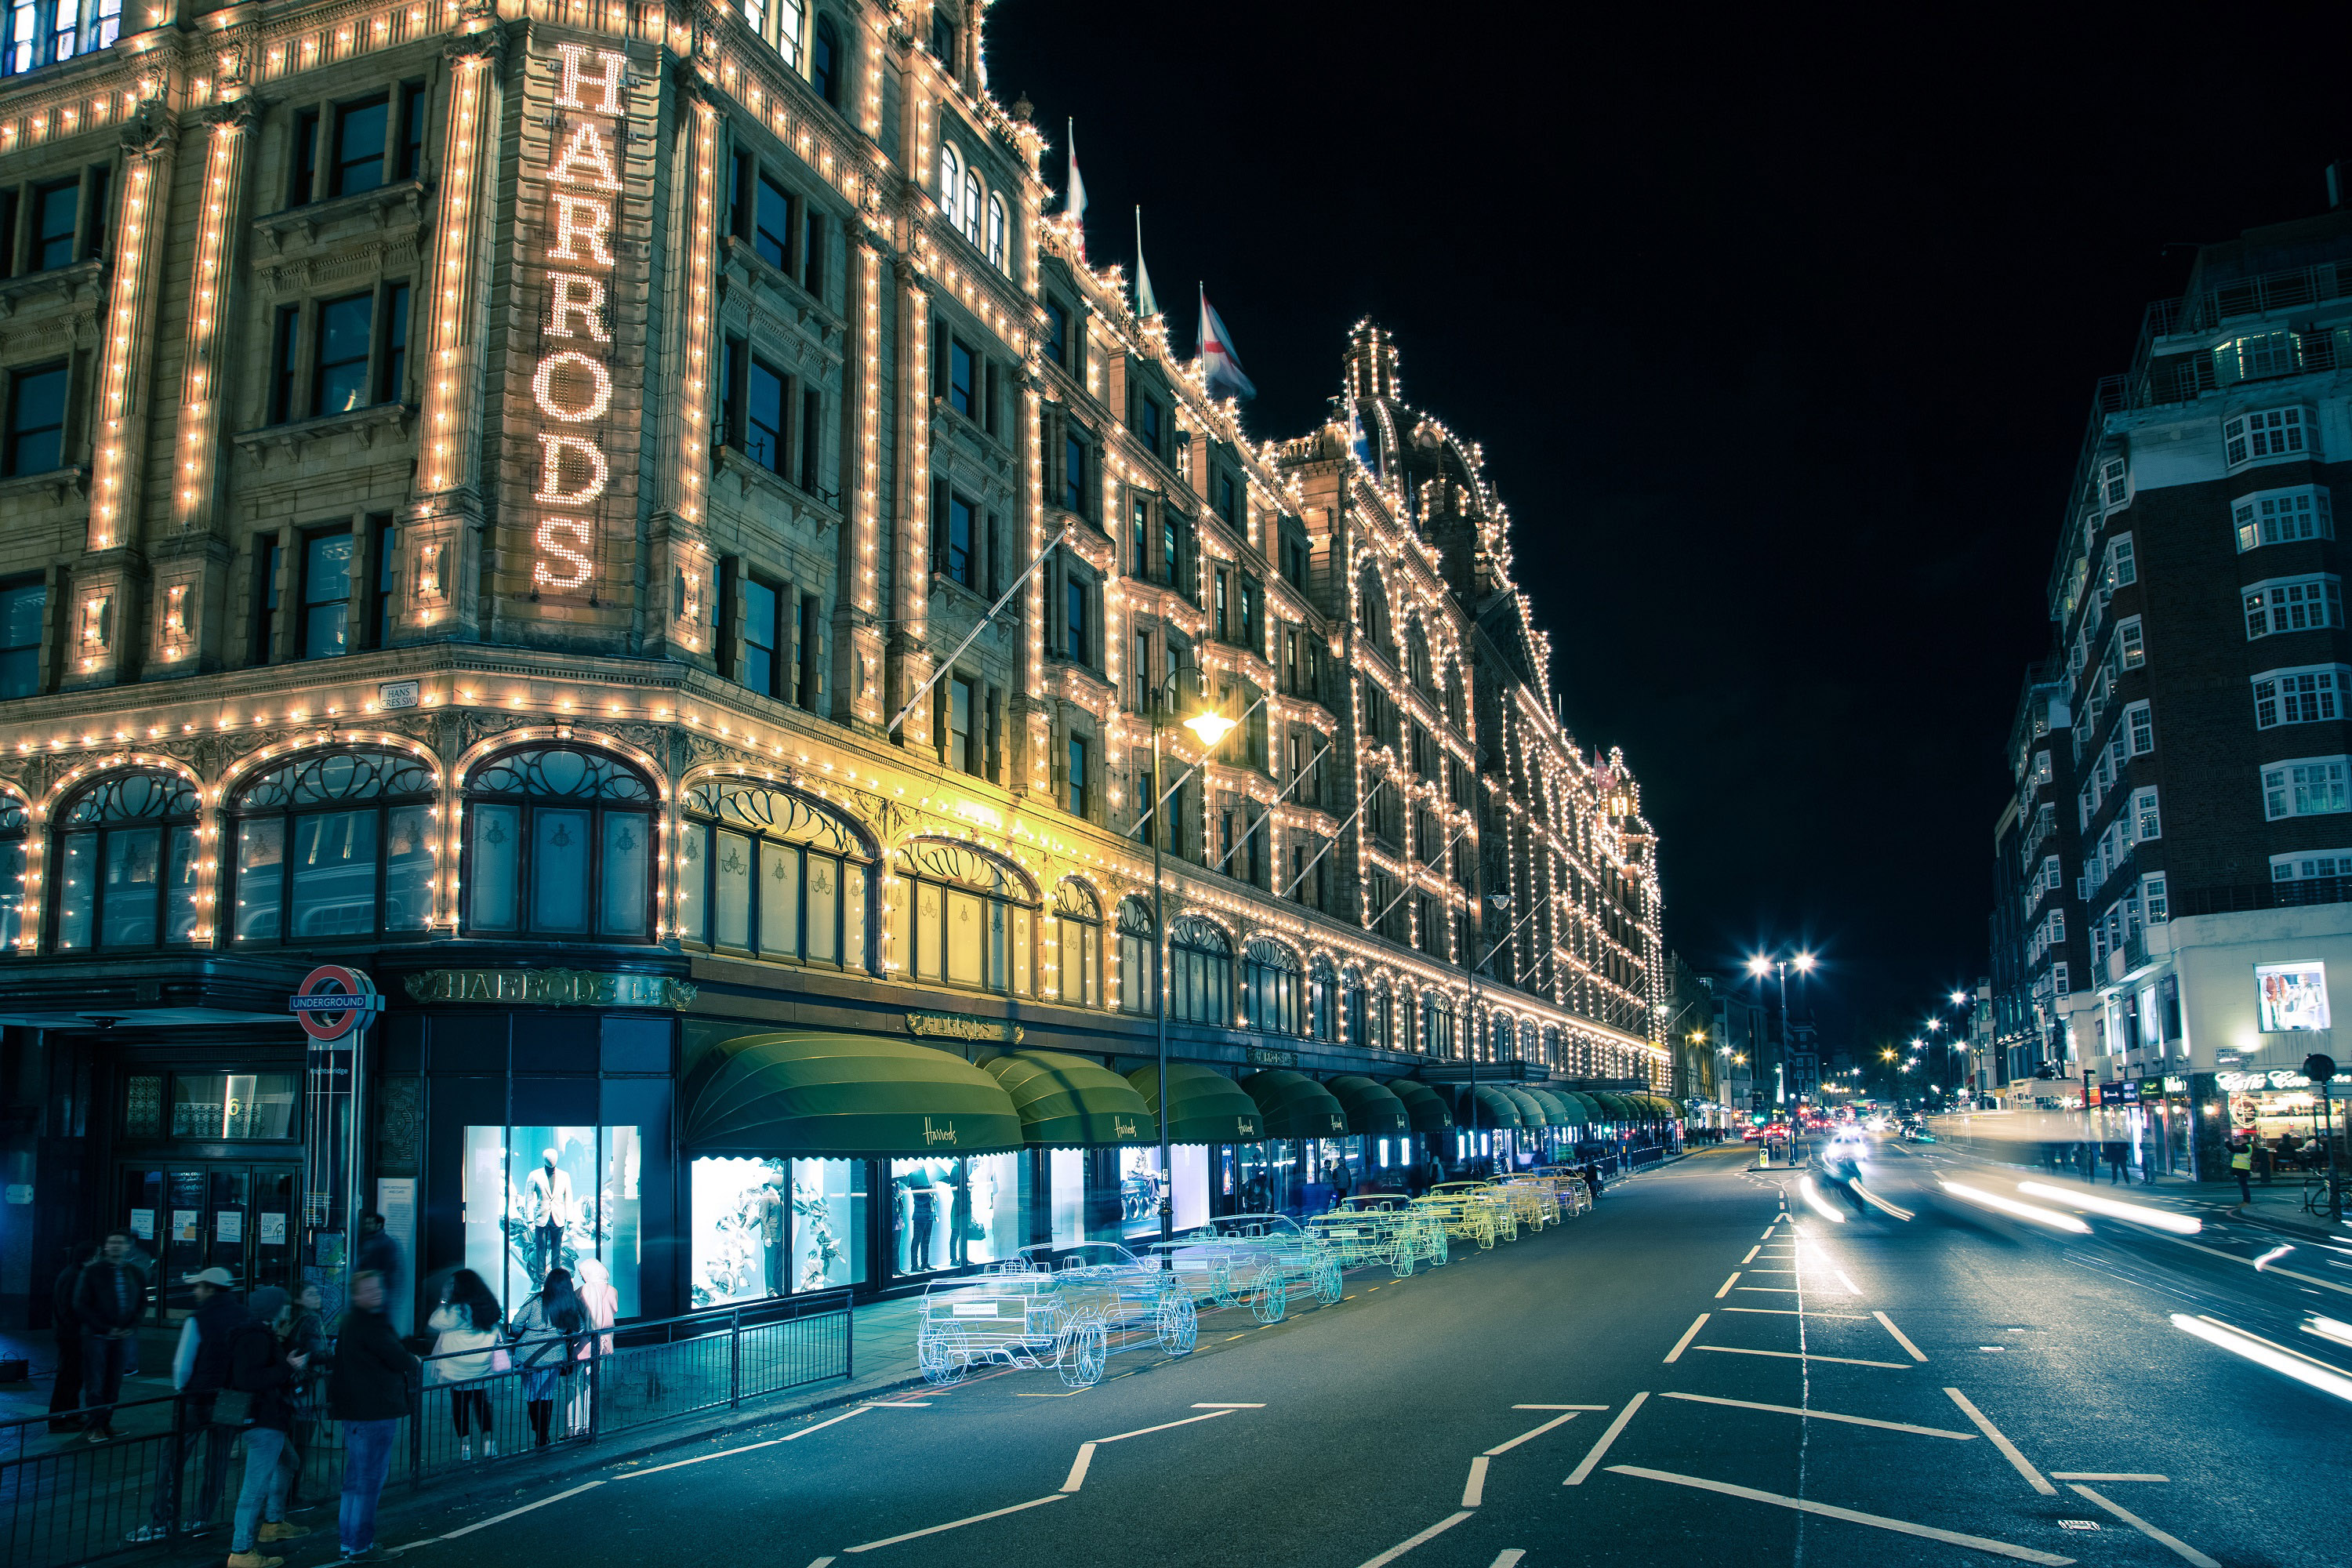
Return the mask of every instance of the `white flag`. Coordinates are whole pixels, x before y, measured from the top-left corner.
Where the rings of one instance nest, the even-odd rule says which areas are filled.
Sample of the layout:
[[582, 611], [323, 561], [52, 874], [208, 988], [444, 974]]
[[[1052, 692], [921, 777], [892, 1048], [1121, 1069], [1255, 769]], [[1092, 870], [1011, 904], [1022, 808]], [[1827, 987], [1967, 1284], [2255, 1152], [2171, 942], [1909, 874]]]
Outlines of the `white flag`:
[[1076, 152], [1074, 121], [1068, 121], [1066, 175], [1064, 213], [1082, 225], [1087, 201], [1086, 191]]
[[1137, 310], [1139, 317], [1148, 317], [1160, 313], [1143, 254], [1140, 229], [1139, 205], [1136, 209], [1136, 237]]

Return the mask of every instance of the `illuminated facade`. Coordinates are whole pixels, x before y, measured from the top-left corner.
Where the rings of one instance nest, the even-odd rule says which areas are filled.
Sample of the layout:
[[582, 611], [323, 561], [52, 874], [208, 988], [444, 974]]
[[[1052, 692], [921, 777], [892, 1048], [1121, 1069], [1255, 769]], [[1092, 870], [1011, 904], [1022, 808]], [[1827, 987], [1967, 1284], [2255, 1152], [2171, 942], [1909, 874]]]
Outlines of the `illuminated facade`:
[[[582, 1198], [568, 1247], [627, 1258], [624, 1300], [650, 1314], [721, 1298], [761, 1268], [718, 1258], [680, 1086], [713, 1042], [779, 1026], [924, 1037], [974, 1059], [1019, 1041], [1134, 1068], [1152, 1048], [1151, 856], [1137, 827], [1149, 796], [1153, 694], [1181, 667], [1243, 723], [1209, 758], [1167, 730], [1168, 779], [1191, 771], [1162, 822], [1176, 1054], [1224, 1068], [1461, 1078], [1667, 1089], [1654, 840], [1625, 763], [1568, 735], [1477, 447], [1401, 399], [1394, 345], [1369, 324], [1349, 339], [1339, 421], [1288, 442], [1253, 442], [1050, 205], [1040, 132], [987, 92], [976, 5], [754, 0], [739, 10], [452, 3], [149, 12], [1, 75], [0, 863], [6, 1025], [36, 1131], [11, 1140], [12, 1182], [42, 1193], [42, 1221], [0, 1267], [0, 1299], [33, 1294], [55, 1247], [126, 1221], [176, 1274], [209, 1261], [264, 1279], [290, 1258], [301, 1058], [284, 998], [322, 958], [366, 968], [392, 1003], [376, 1033], [373, 1173], [425, 1266], [546, 1264], [544, 1142]], [[791, 1192], [839, 1207], [814, 1279], [867, 1286], [983, 1256], [909, 1236], [934, 1213], [978, 1214], [981, 1174], [948, 1173], [798, 1160]], [[1228, 1149], [1201, 1179], [1230, 1202], [1373, 1153], [1295, 1150], [1281, 1174]], [[987, 1183], [1065, 1187], [1043, 1157]], [[1130, 1162], [1083, 1191], [1159, 1179]]]

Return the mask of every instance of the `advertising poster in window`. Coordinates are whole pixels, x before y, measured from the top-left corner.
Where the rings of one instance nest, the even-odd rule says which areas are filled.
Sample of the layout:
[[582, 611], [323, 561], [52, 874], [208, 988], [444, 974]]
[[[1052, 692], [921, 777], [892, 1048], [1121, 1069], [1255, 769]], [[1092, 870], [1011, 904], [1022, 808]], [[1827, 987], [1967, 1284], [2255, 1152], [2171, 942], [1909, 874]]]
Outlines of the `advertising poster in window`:
[[2261, 1014], [2260, 1030], [2264, 1033], [2325, 1030], [2332, 1027], [2323, 963], [2311, 962], [2256, 966]]

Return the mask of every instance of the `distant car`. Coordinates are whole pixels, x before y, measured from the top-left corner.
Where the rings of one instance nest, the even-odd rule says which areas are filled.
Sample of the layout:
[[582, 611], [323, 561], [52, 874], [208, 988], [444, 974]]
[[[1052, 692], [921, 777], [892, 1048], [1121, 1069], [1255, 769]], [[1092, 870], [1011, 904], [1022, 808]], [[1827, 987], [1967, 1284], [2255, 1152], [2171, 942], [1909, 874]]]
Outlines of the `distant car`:
[[1765, 1129], [1752, 1125], [1744, 1129], [1742, 1132], [1743, 1142], [1760, 1142], [1765, 1135]]

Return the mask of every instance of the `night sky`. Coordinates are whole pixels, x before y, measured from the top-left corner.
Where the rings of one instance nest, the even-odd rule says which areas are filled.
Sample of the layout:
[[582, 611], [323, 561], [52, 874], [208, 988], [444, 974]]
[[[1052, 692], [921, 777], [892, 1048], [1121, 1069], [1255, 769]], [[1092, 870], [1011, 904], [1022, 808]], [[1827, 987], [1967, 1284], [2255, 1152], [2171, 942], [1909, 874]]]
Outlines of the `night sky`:
[[1623, 747], [1661, 837], [1668, 942], [1701, 968], [1776, 942], [1813, 944], [1828, 962], [1813, 986], [1828, 1048], [1874, 1043], [1985, 969], [1992, 829], [2010, 791], [2000, 755], [2023, 668], [2050, 644], [2042, 592], [2096, 377], [2126, 369], [2146, 301], [2180, 290], [2195, 243], [2322, 210], [2326, 163], [2352, 154], [2339, 72], [2348, 37], [2342, 7], [2042, 6], [2012, 16], [1956, 10], [1936, 29], [1879, 10], [1800, 16], [1653, 6], [1407, 7], [1000, 0], [989, 16], [992, 89], [1033, 100], [1058, 184], [1065, 116], [1076, 117], [1092, 259], [1132, 265], [1132, 205], [1173, 340], [1192, 343], [1194, 281], [1203, 280], [1260, 392], [1245, 420], [1262, 437], [1311, 429], [1338, 389], [1346, 329], [1369, 314], [1399, 338], [1405, 397], [1481, 443], [1515, 525], [1517, 576], [1555, 642], [1555, 678], [1580, 742]]

